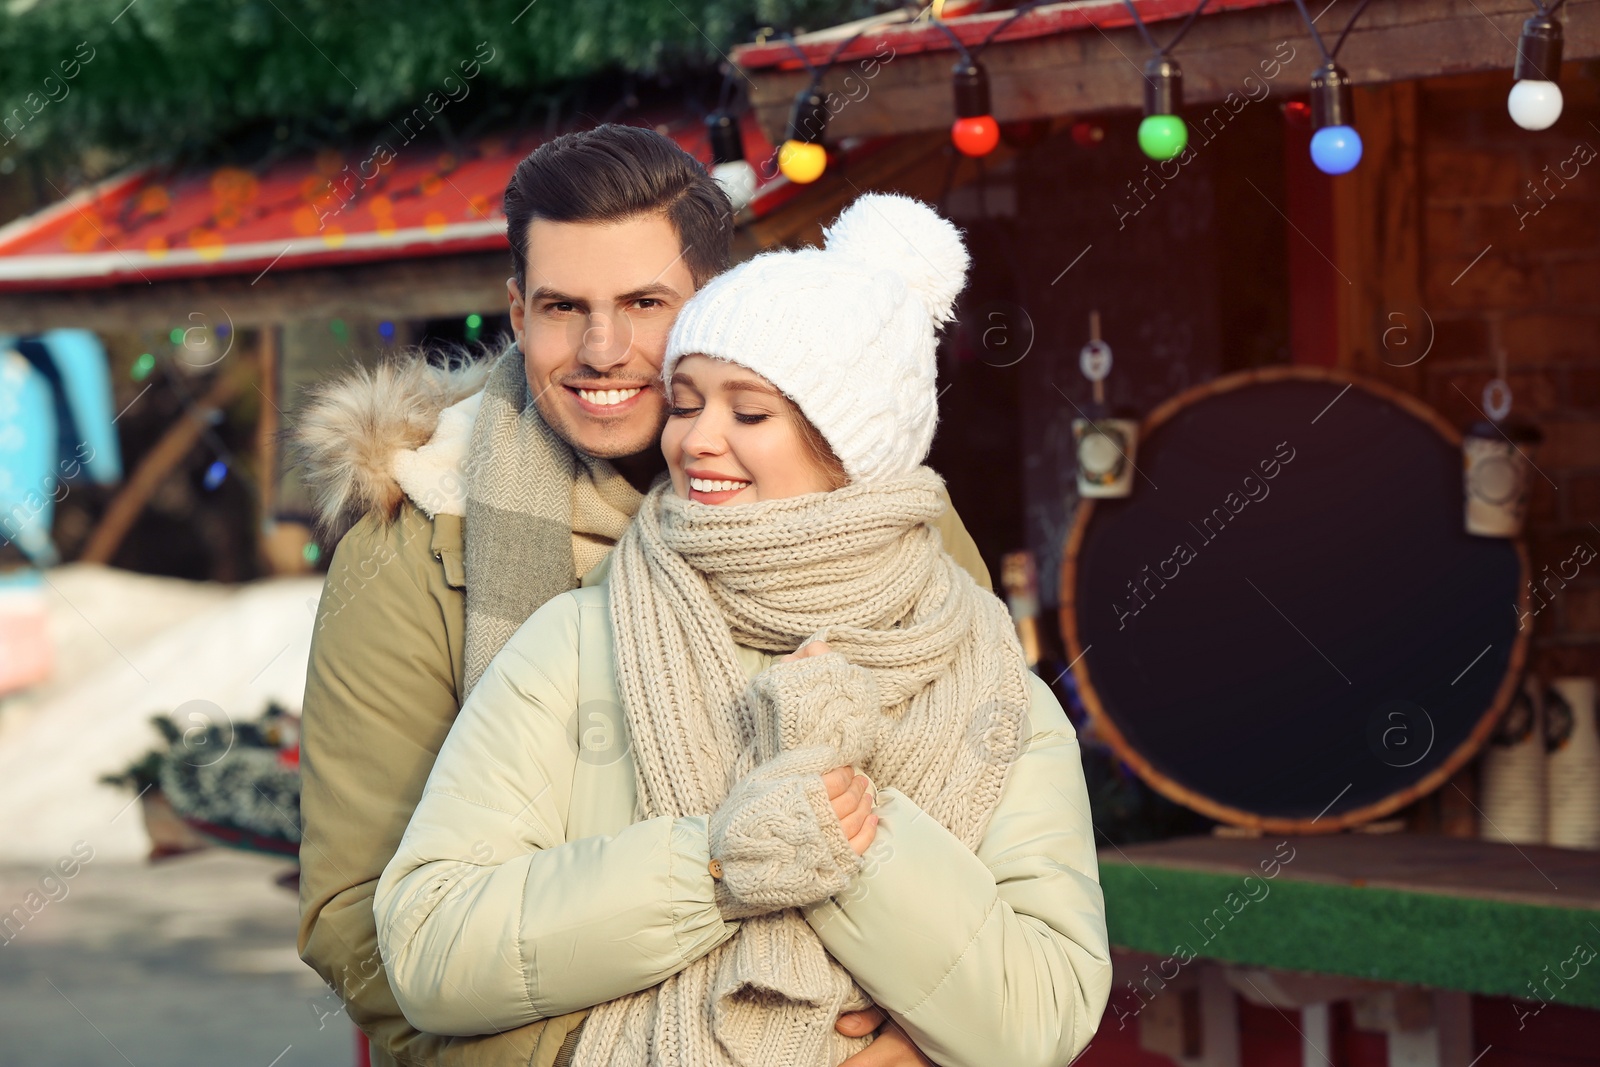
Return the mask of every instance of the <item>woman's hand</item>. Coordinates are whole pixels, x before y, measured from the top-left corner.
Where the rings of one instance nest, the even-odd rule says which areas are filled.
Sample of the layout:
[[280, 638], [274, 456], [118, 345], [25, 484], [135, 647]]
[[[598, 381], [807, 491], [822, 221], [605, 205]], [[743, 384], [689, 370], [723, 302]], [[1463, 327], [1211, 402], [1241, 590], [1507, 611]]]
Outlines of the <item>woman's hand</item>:
[[[863, 855], [874, 839], [878, 817], [872, 812], [876, 798], [868, 792], [869, 782], [864, 776], [857, 774], [847, 765], [833, 770], [823, 775], [829, 798], [852, 850], [859, 856]], [[832, 651], [826, 641], [811, 641], [781, 659], [789, 661], [826, 655]]]
[[832, 806], [851, 848], [857, 856], [862, 856], [874, 838], [878, 817], [873, 811], [875, 796], [868, 791], [869, 783], [865, 776], [854, 773], [851, 767], [843, 766], [828, 772], [822, 776]]
[[862, 1036], [882, 1027], [876, 1038], [866, 1049], [844, 1061], [839, 1067], [934, 1067], [932, 1061], [926, 1058], [900, 1027], [886, 1017], [882, 1009], [874, 1007], [861, 1011], [844, 1013], [836, 1022], [836, 1030], [847, 1036]]

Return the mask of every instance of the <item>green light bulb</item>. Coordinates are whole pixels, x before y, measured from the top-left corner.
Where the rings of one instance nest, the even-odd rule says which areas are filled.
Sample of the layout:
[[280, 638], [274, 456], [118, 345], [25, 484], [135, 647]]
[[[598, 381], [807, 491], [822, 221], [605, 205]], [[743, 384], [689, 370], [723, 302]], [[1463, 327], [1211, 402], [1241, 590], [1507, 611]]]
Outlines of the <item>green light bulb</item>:
[[1151, 158], [1163, 161], [1171, 159], [1183, 151], [1187, 144], [1187, 126], [1179, 116], [1170, 114], [1147, 115], [1139, 125], [1137, 137], [1141, 150]]

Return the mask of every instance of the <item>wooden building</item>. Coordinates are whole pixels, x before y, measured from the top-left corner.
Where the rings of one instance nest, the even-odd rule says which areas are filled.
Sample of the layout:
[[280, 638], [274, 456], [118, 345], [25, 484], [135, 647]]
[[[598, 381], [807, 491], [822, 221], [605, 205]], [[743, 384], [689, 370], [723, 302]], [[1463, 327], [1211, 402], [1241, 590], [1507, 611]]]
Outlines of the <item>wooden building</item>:
[[[867, 187], [896, 189], [937, 202], [966, 229], [975, 260], [958, 327], [944, 357], [941, 430], [934, 457], [967, 521], [988, 558], [1026, 547], [1038, 558], [1046, 623], [1062, 605], [1062, 561], [1080, 517], [1072, 423], [1091, 393], [1078, 367], [1093, 312], [1116, 356], [1107, 402], [1144, 418], [1193, 388], [1238, 373], [1267, 369], [1360, 378], [1422, 404], [1454, 434], [1483, 418], [1481, 392], [1496, 375], [1511, 384], [1515, 413], [1542, 429], [1524, 543], [1529, 577], [1548, 573], [1580, 543], [1600, 543], [1600, 212], [1600, 1], [1565, 3], [1564, 114], [1549, 130], [1519, 130], [1505, 110], [1519, 34], [1534, 5], [1516, 0], [1372, 0], [1349, 31], [1337, 59], [1350, 75], [1364, 158], [1351, 173], [1331, 178], [1311, 165], [1308, 84], [1323, 58], [1295, 4], [1273, 0], [1213, 0], [1171, 55], [1182, 65], [1189, 151], [1165, 165], [1142, 155], [1136, 141], [1149, 47], [1121, 0], [955, 16], [860, 23], [736, 49], [762, 129], [777, 144], [794, 97], [814, 79], [830, 100], [827, 140], [886, 139], [875, 175], [841, 160], [810, 188], [815, 218], [786, 217], [780, 240], [811, 240], [836, 209]], [[1600, 852], [1480, 841], [1471, 763], [1374, 832], [1268, 834], [1250, 826], [1099, 852], [1118, 969], [1112, 1003], [1083, 1065], [1600, 1063], [1600, 980], [1584, 961], [1600, 943]], [[1600, 675], [1600, 570], [1563, 582], [1534, 618], [1522, 668], [1539, 677]], [[950, 147], [953, 67], [959, 56], [953, 36], [986, 67], [1002, 142], [987, 158], [967, 159]], [[1192, 0], [1141, 0], [1137, 5], [1158, 43], [1170, 39]], [[1241, 880], [1292, 853], [1267, 902], [1238, 905]], [[1330, 48], [1358, 4], [1315, 2], [1309, 8]], [[1062, 644], [1059, 663], [1075, 658], [1080, 691], [1094, 652]], [[1226, 707], [1196, 700], [1195, 711], [1226, 723]]]

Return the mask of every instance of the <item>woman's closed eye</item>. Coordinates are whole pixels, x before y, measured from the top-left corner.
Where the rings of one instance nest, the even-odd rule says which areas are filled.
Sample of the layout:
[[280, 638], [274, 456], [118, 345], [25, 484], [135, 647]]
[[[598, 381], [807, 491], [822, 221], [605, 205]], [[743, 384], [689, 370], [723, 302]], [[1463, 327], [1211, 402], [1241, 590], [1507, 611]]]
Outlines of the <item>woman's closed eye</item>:
[[[765, 412], [736, 412], [732, 413], [736, 421], [745, 425], [756, 425], [772, 417], [771, 413]], [[667, 413], [671, 417], [692, 417], [697, 415], [703, 410], [702, 406], [679, 405], [669, 407]]]

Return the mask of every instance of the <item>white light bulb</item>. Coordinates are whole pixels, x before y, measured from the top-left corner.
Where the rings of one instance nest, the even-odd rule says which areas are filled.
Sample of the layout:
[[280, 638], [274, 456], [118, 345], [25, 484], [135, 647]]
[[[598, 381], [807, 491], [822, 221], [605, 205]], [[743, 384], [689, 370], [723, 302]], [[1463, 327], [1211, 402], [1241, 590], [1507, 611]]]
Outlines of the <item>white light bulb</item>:
[[1559, 118], [1563, 107], [1563, 95], [1559, 86], [1554, 82], [1529, 79], [1516, 82], [1508, 97], [1508, 110], [1513, 121], [1521, 128], [1532, 131], [1548, 129]]
[[732, 162], [717, 164], [712, 168], [712, 176], [723, 188], [729, 197], [735, 212], [742, 211], [754, 197], [757, 185], [757, 175], [753, 167], [745, 160], [737, 160]]

